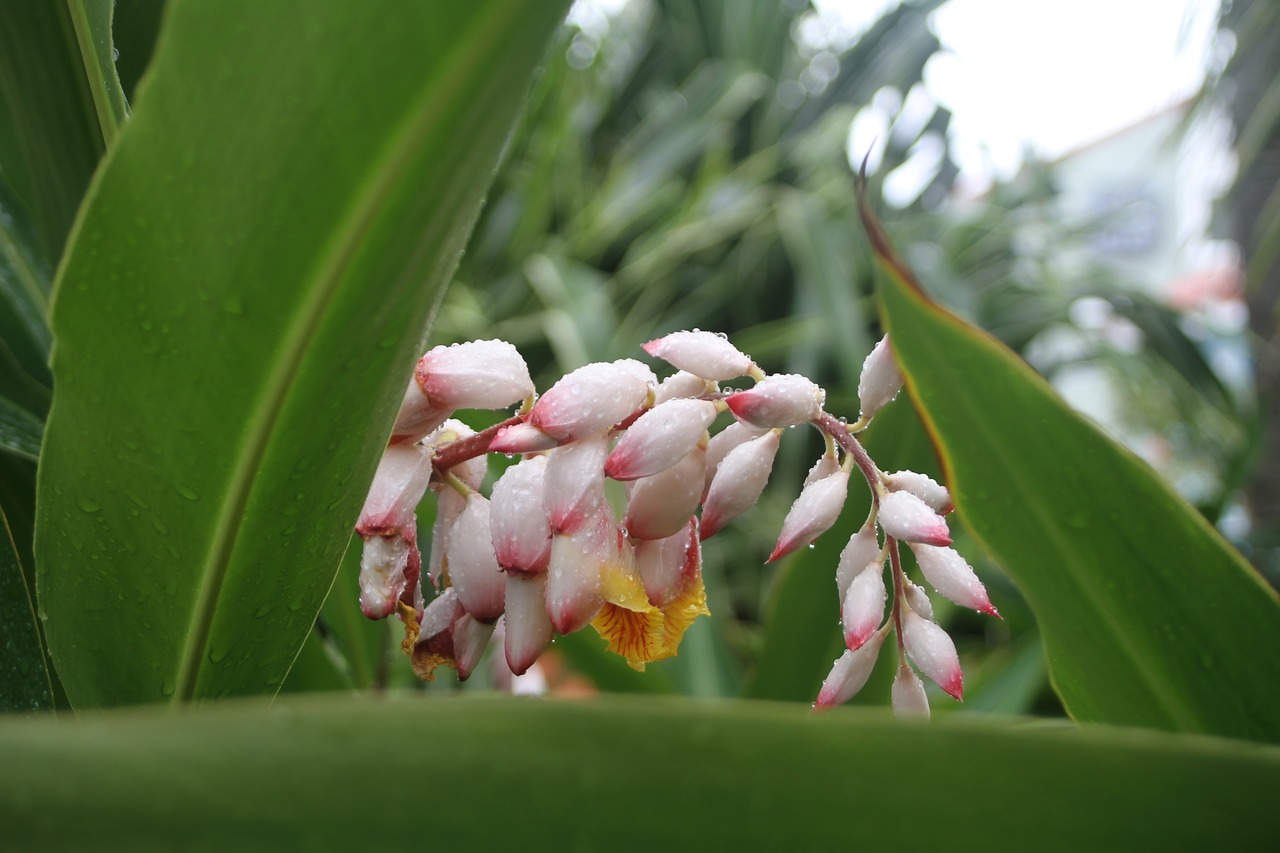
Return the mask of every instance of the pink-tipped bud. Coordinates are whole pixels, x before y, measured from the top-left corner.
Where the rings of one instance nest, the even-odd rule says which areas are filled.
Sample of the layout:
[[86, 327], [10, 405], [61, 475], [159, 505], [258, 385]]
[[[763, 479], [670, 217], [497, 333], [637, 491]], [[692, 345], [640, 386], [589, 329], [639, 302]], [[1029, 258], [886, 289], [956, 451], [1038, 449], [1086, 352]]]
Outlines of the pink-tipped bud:
[[498, 565], [492, 542], [489, 501], [478, 493], [471, 493], [466, 500], [466, 505], [452, 526], [447, 553], [450, 580], [463, 607], [480, 622], [493, 623], [503, 612], [505, 578]]
[[879, 562], [882, 558], [874, 525], [865, 525], [852, 536], [840, 555], [836, 578], [838, 589], [839, 600], [843, 603], [849, 587], [855, 577], [873, 562]]
[[903, 377], [893, 356], [888, 335], [885, 335], [875, 346], [865, 360], [863, 365], [858, 387], [862, 418], [870, 418], [895, 398], [903, 384]]
[[706, 450], [697, 445], [676, 465], [656, 475], [633, 481], [629, 494], [623, 524], [630, 536], [635, 539], [646, 540], [664, 539], [683, 529], [695, 512], [700, 499], [703, 485]]
[[903, 639], [908, 656], [924, 674], [934, 681], [945, 691], [958, 700], [962, 700], [963, 686], [963, 675], [954, 644], [944, 629], [914, 611], [907, 611], [903, 620]]
[[934, 617], [932, 603], [924, 589], [920, 586], [906, 580], [904, 589], [907, 605], [915, 612], [927, 619], [932, 621]]
[[626, 418], [642, 406], [656, 384], [656, 378], [648, 368], [634, 360], [626, 359], [607, 363], [592, 363], [576, 369], [559, 380], [535, 403], [527, 418], [528, 423], [562, 443], [602, 433]]
[[675, 332], [644, 344], [643, 349], [650, 355], [664, 360], [681, 370], [691, 373], [709, 380], [726, 380], [747, 374], [753, 365], [750, 358], [735, 348], [726, 338], [711, 332], [695, 330]]
[[855, 650], [846, 650], [836, 661], [830, 673], [824, 681], [814, 706], [816, 710], [823, 710], [846, 702], [859, 692], [865, 684], [873, 669], [883, 642], [883, 634], [875, 633]]
[[390, 440], [392, 444], [416, 442], [436, 428], [452, 414], [452, 409], [432, 403], [421, 389], [415, 379], [411, 378], [404, 394]]
[[506, 582], [505, 601], [506, 605], [504, 646], [507, 664], [515, 675], [524, 674], [548, 646], [552, 637], [552, 626], [547, 611], [545, 594], [547, 582], [546, 574], [532, 576], [508, 575]]
[[701, 570], [701, 551], [696, 519], [690, 519], [682, 530], [665, 539], [640, 541], [635, 543], [635, 556], [637, 569], [643, 581], [648, 600], [654, 607], [663, 607], [680, 594], [697, 578]]
[[802, 485], [806, 487], [815, 482], [830, 476], [839, 470], [840, 464], [838, 457], [833, 453], [824, 453], [811, 467]]
[[709, 401], [686, 399], [675, 399], [658, 405], [644, 413], [627, 429], [606, 461], [604, 468], [606, 474], [615, 480], [626, 481], [655, 475], [673, 466], [687, 455], [702, 439], [717, 413], [715, 404]]
[[416, 506], [425, 494], [432, 472], [429, 455], [416, 445], [398, 444], [386, 447], [380, 461], [357, 524], [357, 532], [364, 534], [389, 534], [414, 523]]
[[972, 568], [959, 553], [950, 548], [936, 547], [911, 542], [910, 546], [926, 579], [940, 594], [961, 606], [999, 617], [998, 613], [990, 601], [985, 588]]
[[917, 497], [909, 492], [889, 492], [880, 499], [878, 520], [887, 535], [906, 542], [917, 542], [938, 546], [951, 545], [951, 537], [945, 521]]
[[543, 432], [533, 425], [526, 423], [518, 423], [501, 428], [490, 442], [489, 451], [509, 454], [530, 453], [552, 449], [560, 444], [559, 440]]
[[705, 497], [720, 463], [730, 451], [744, 443], [765, 434], [768, 430], [755, 427], [736, 420], [709, 440], [707, 451], [707, 464], [702, 497]]
[[548, 458], [544, 480], [546, 513], [553, 533], [573, 533], [597, 515], [605, 500], [605, 481], [604, 464], [608, 451], [608, 439], [604, 433], [563, 446], [552, 452]]
[[416, 528], [411, 525], [392, 535], [373, 535], [364, 538], [359, 578], [360, 592], [359, 601], [362, 612], [370, 619], [383, 619], [396, 611], [398, 602], [407, 590], [418, 583], [420, 571], [420, 556], [416, 543]]
[[780, 442], [780, 431], [771, 431], [734, 448], [721, 462], [703, 505], [701, 520], [701, 536], [704, 540], [756, 503], [767, 483]]
[[883, 565], [878, 561], [871, 563], [854, 578], [842, 603], [842, 617], [846, 647], [855, 651], [875, 635], [883, 618], [887, 594], [883, 576]]
[[936, 513], [944, 515], [952, 511], [953, 505], [949, 490], [926, 475], [910, 471], [899, 471], [888, 475], [886, 479], [886, 485], [890, 491], [907, 491], [917, 496]]
[[453, 524], [465, 506], [467, 500], [460, 494], [451, 488], [444, 488], [438, 496], [435, 522], [433, 526], [431, 541], [430, 560], [428, 570], [430, 580], [433, 586], [438, 589], [447, 570], [448, 545]]
[[555, 630], [562, 634], [569, 634], [589, 624], [603, 605], [602, 569], [608, 557], [608, 544], [602, 540], [607, 533], [602, 518], [570, 534], [557, 534], [553, 536], [551, 556], [547, 573], [546, 604], [548, 615]]
[[923, 684], [906, 662], [901, 661], [891, 689], [891, 703], [894, 714], [901, 717], [919, 716], [927, 719], [930, 714], [928, 699]]
[[717, 389], [716, 383], [686, 371], [679, 371], [661, 382], [657, 389], [655, 396], [655, 405], [672, 399], [685, 398], [695, 398], [708, 393], [714, 393]]
[[825, 391], [804, 376], [791, 374], [774, 374], [766, 377], [748, 390], [734, 394], [726, 398], [725, 402], [736, 417], [756, 427], [771, 428], [781, 428], [807, 422], [816, 418], [821, 414]]
[[434, 347], [419, 360], [415, 372], [415, 380], [434, 406], [455, 409], [501, 409], [519, 402], [534, 394], [534, 386], [524, 361], [514, 346], [502, 340], [484, 340]]
[[504, 570], [516, 573], [539, 573], [545, 571], [550, 557], [550, 528], [545, 506], [545, 480], [547, 457], [539, 456], [526, 459], [508, 468], [493, 486], [490, 501], [490, 521], [493, 545], [498, 564]]
[[849, 472], [838, 471], [830, 476], [806, 486], [793, 504], [784, 521], [779, 539], [768, 561], [772, 562], [790, 554], [809, 544], [834, 524], [842, 509], [848, 493]]
[[459, 681], [465, 681], [478, 665], [495, 628], [494, 623], [481, 621], [469, 613], [464, 613], [455, 623], [453, 629], [453, 643]]

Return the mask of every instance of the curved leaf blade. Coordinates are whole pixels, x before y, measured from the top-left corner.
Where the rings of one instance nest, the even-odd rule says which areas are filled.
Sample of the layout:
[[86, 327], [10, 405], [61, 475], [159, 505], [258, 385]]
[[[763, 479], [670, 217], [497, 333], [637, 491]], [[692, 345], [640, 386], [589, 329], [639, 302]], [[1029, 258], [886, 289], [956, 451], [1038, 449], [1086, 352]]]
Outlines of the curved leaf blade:
[[51, 653], [77, 707], [275, 691], [300, 648], [329, 589], [423, 336], [427, 314], [455, 265], [527, 86], [565, 4], [501, 0], [442, 7], [427, 4], [242, 1], [230, 4], [173, 3], [145, 87], [79, 221], [58, 283], [53, 306], [55, 397], [42, 451], [37, 542], [39, 586]]
[[54, 704], [52, 686], [35, 612], [17, 551], [4, 511], [0, 507], [0, 713], [19, 711], [36, 711], [52, 708]]
[[[1014, 727], [958, 718], [934, 725], [906, 725], [881, 712], [838, 712], [815, 719], [794, 705], [693, 703], [631, 698], [585, 703], [475, 699], [376, 702], [331, 699], [281, 700], [269, 711], [256, 704], [226, 704], [173, 715], [156, 709], [84, 715], [75, 720], [0, 720], [0, 814], [9, 844], [21, 849], [90, 846], [349, 849], [366, 847], [381, 834], [424, 833], [433, 849], [572, 849], [646, 850], [708, 846], [716, 849], [795, 850], [837, 849], [853, 838], [873, 849], [1261, 849], [1277, 829], [1272, 793], [1280, 786], [1280, 751], [1228, 741], [1129, 730]], [[404, 778], [405, 761], [418, 768], [413, 779]]]
[[1003, 345], [936, 305], [924, 294], [864, 205], [864, 222], [886, 273], [881, 277], [880, 304], [911, 394], [940, 452], [958, 511], [972, 531], [1014, 579], [1037, 615], [1054, 684], [1070, 714], [1076, 719], [1275, 741], [1280, 740], [1280, 718], [1273, 712], [1280, 695], [1280, 611], [1275, 593], [1220, 535], [1147, 466], [1069, 408], [1043, 380]]
[[114, 0], [66, 0], [71, 20], [102, 137], [107, 147], [113, 142], [127, 116], [127, 107], [123, 90], [116, 72], [112, 30]]

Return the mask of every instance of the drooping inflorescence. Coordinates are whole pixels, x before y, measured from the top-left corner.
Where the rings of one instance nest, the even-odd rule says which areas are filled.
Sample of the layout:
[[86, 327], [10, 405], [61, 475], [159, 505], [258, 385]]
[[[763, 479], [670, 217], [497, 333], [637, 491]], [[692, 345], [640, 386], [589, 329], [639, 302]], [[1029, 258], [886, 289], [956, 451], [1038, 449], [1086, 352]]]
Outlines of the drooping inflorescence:
[[[364, 543], [360, 607], [373, 620], [397, 613], [406, 625], [405, 649], [425, 680], [443, 663], [467, 679], [501, 622], [506, 663], [515, 675], [528, 671], [555, 636], [591, 626], [634, 668], [675, 655], [685, 630], [706, 610], [700, 544], [753, 505], [766, 487], [784, 429], [807, 422], [823, 433], [827, 443], [785, 520], [770, 562], [804, 548], [837, 522], [855, 469], [872, 490], [872, 513], [842, 551], [835, 576], [846, 647], [816, 696], [815, 708], [846, 702], [863, 687], [890, 631], [897, 637], [899, 665], [891, 696], [896, 713], [928, 713], [927, 697], [913, 666], [959, 700], [963, 676], [954, 644], [933, 618], [929, 597], [904, 573], [898, 543], [909, 545], [925, 579], [940, 595], [981, 612], [998, 615], [970, 565], [953, 549], [946, 520], [952, 502], [945, 487], [914, 471], [882, 473], [856, 437], [904, 382], [885, 336], [862, 366], [859, 419], [850, 425], [824, 410], [825, 391], [804, 376], [766, 373], [722, 336], [697, 330], [673, 333], [644, 345], [645, 352], [678, 368], [661, 383], [649, 367], [633, 359], [590, 364], [569, 373], [538, 397], [520, 353], [506, 341], [477, 341], [434, 348], [420, 359], [356, 528]], [[438, 497], [424, 581], [414, 509], [429, 489]], [[517, 414], [479, 433], [451, 416], [459, 409], [504, 409], [520, 404]], [[517, 457], [484, 494], [488, 453]], [[626, 505], [616, 514], [605, 486], [610, 479], [620, 483]], [[747, 390], [721, 390], [718, 383], [746, 376], [755, 382]], [[711, 436], [715, 420], [728, 412], [734, 420]]]

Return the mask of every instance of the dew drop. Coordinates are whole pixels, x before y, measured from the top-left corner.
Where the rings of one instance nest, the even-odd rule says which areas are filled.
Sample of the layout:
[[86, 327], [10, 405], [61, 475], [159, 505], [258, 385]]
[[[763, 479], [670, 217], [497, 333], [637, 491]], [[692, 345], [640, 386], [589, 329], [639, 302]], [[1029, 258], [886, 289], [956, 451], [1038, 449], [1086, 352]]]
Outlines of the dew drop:
[[81, 510], [87, 513], [94, 513], [99, 512], [102, 508], [99, 503], [91, 499], [82, 497], [77, 500], [77, 504]]
[[163, 695], [168, 696], [173, 695], [175, 690], [175, 686], [173, 682], [167, 679], [162, 682], [161, 690]]
[[175, 488], [181, 496], [188, 500], [193, 501], [199, 500], [199, 495], [189, 487], [182, 484], [175, 484]]

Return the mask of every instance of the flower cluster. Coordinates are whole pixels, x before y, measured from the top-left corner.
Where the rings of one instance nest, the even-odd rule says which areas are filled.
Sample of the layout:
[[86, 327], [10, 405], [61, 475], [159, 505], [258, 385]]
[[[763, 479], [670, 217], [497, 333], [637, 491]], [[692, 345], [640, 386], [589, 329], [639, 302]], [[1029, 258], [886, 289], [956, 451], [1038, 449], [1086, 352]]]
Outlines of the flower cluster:
[[[903, 385], [886, 336], [867, 357], [859, 384], [860, 418], [850, 425], [824, 411], [825, 391], [802, 375], [767, 374], [722, 336], [697, 330], [670, 334], [644, 345], [645, 352], [677, 368], [661, 383], [649, 367], [633, 359], [587, 365], [564, 376], [539, 398], [520, 354], [506, 341], [477, 341], [434, 348], [419, 361], [356, 528], [363, 541], [360, 605], [370, 619], [397, 614], [406, 622], [406, 647], [420, 676], [429, 680], [442, 663], [467, 678], [502, 620], [506, 663], [515, 674], [527, 672], [555, 635], [593, 626], [634, 669], [675, 654], [685, 630], [706, 610], [700, 544], [754, 504], [767, 484], [784, 428], [808, 422], [826, 435], [826, 446], [785, 520], [770, 562], [802, 549], [837, 522], [855, 469], [867, 480], [873, 496], [871, 515], [841, 553], [836, 579], [847, 648], [825, 681], [814, 705], [820, 708], [845, 702], [865, 684], [888, 633], [896, 633], [900, 661], [892, 702], [898, 713], [929, 712], [923, 686], [908, 660], [951, 695], [961, 699], [962, 675], [953, 643], [933, 619], [929, 597], [903, 572], [898, 543], [907, 543], [930, 586], [960, 605], [998, 616], [970, 565], [953, 549], [944, 515], [952, 509], [948, 490], [923, 474], [879, 471], [856, 436]], [[436, 593], [428, 604], [424, 596], [414, 510], [429, 489], [438, 495], [426, 575]], [[459, 409], [502, 409], [520, 404], [519, 413], [479, 434], [451, 416]], [[489, 453], [518, 457], [483, 495]], [[626, 506], [616, 514], [606, 489], [608, 479], [622, 484]], [[755, 382], [747, 390], [722, 390], [718, 383], [746, 376]], [[734, 421], [711, 436], [715, 420], [730, 412]]]

